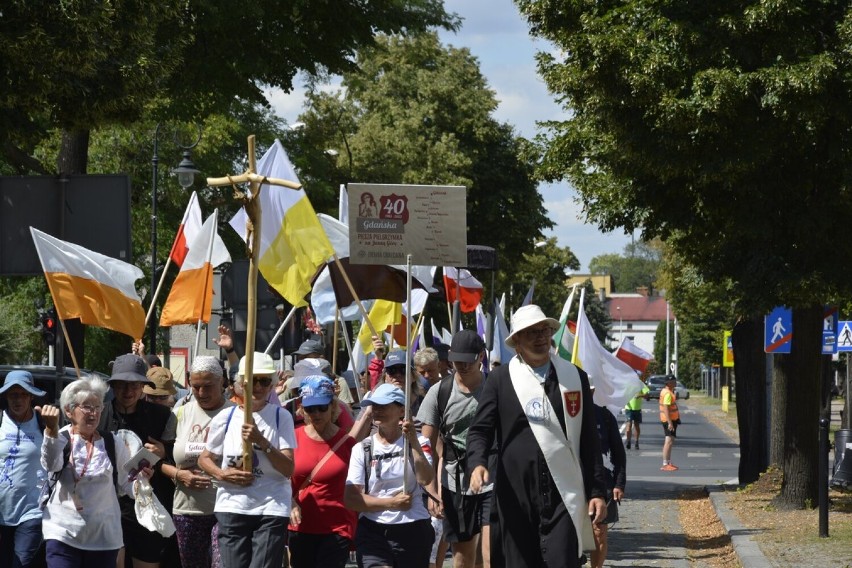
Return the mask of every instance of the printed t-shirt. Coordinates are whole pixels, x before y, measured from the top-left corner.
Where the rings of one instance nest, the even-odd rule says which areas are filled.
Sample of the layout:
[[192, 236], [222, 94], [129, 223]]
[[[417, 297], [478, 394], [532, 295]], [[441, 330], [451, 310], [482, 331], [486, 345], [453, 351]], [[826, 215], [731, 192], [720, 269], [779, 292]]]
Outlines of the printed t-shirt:
[[[254, 448], [252, 470], [255, 476], [254, 482], [246, 488], [219, 480], [214, 511], [248, 515], [290, 517], [291, 485], [290, 480], [274, 468], [267, 455], [262, 450]], [[239, 407], [234, 407], [219, 413], [211, 422], [207, 445], [207, 451], [222, 457], [220, 468], [241, 468], [243, 442], [241, 432], [245, 412]], [[265, 439], [278, 449], [296, 448], [292, 417], [288, 412], [277, 405], [266, 404], [261, 411], [253, 413], [254, 422]]]
[[[204, 474], [197, 464], [198, 458], [206, 446], [212, 421], [215, 416], [233, 406], [230, 401], [225, 401], [222, 407], [214, 410], [204, 410], [198, 404], [197, 400], [193, 400], [182, 407], [175, 409], [174, 413], [177, 419], [176, 428], [176, 438], [173, 452], [175, 464], [178, 468], [190, 470], [198, 474]], [[212, 486], [206, 489], [191, 489], [178, 482], [175, 486], [173, 506], [173, 514], [182, 515], [213, 515], [216, 496], [216, 488]]]
[[40, 450], [43, 438], [43, 434], [39, 427], [35, 413], [31, 419], [18, 425], [5, 411], [0, 411], [4, 413], [0, 433], [0, 509], [0, 526], [16, 526], [23, 522], [41, 518], [42, 514], [38, 504], [41, 488], [46, 478], [46, 474], [40, 463]]

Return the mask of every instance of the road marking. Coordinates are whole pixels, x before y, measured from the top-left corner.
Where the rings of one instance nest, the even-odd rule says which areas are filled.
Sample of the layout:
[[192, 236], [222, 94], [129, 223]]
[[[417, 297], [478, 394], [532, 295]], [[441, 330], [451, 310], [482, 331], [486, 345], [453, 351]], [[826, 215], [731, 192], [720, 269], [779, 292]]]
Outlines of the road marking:
[[695, 457], [700, 458], [710, 458], [712, 457], [712, 453], [704, 452], [687, 452], [687, 457], [691, 458]]

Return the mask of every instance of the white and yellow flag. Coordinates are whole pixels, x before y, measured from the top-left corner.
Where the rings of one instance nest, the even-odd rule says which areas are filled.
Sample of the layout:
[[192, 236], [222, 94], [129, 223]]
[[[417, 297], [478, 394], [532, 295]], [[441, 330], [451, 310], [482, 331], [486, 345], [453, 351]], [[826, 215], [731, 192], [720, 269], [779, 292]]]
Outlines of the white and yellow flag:
[[[305, 296], [311, 289], [311, 280], [319, 268], [335, 253], [304, 190], [297, 190], [264, 184], [260, 192], [261, 220], [258, 257], [258, 268], [268, 283], [292, 305], [305, 305]], [[280, 141], [276, 140], [274, 144], [258, 162], [257, 173], [268, 177], [298, 181], [295, 171]], [[243, 208], [231, 219], [230, 224], [243, 239], [247, 239], [246, 225], [248, 217]]]
[[106, 328], [123, 333], [135, 339], [141, 338], [145, 325], [145, 313], [135, 287], [135, 281], [143, 276], [142, 270], [135, 266], [119, 260], [58, 239], [30, 226], [32, 238], [48, 283], [59, 318], [63, 320], [79, 318], [83, 324]]
[[230, 255], [218, 235], [218, 210], [216, 210], [204, 223], [193, 241], [189, 246], [189, 251], [184, 260], [180, 271], [172, 287], [161, 314], [160, 325], [164, 327], [201, 321], [206, 323], [210, 321], [212, 305], [212, 280], [213, 268], [231, 260]]

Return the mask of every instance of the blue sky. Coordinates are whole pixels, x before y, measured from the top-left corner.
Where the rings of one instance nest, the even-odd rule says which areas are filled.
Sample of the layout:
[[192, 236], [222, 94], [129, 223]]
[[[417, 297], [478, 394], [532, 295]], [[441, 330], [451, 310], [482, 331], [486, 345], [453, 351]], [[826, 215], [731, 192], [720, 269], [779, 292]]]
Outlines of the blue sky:
[[[460, 31], [456, 34], [443, 32], [440, 37], [445, 44], [468, 48], [479, 61], [482, 72], [495, 92], [499, 103], [494, 118], [512, 124], [519, 134], [531, 139], [537, 132], [536, 121], [565, 118], [565, 113], [548, 93], [543, 82], [536, 72], [534, 56], [537, 51], [549, 50], [553, 46], [529, 36], [527, 25], [520, 15], [512, 0], [444, 0], [447, 10], [458, 14], [464, 19]], [[540, 187], [548, 214], [557, 226], [546, 235], [557, 237], [559, 246], [569, 246], [582, 263], [582, 271], [586, 271], [590, 260], [597, 255], [611, 253], [622, 253], [624, 246], [630, 242], [630, 236], [620, 231], [603, 234], [595, 226], [583, 223], [579, 205], [574, 201], [575, 193], [568, 183], [544, 184]], [[269, 93], [270, 101], [280, 116], [292, 123], [302, 109], [304, 89], [298, 88], [289, 94], [275, 92]]]

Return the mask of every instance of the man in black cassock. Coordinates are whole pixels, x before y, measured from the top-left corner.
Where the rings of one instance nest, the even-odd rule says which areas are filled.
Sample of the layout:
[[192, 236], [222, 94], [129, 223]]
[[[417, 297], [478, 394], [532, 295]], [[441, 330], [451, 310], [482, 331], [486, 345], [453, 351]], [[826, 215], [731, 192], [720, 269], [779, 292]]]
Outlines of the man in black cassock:
[[496, 568], [579, 567], [582, 550], [594, 550], [590, 521], [598, 524], [606, 518], [605, 480], [591, 392], [585, 372], [551, 354], [551, 337], [560, 324], [556, 320], [546, 317], [538, 306], [530, 305], [518, 309], [512, 317], [512, 332], [506, 341], [518, 354], [508, 363], [495, 368], [485, 383], [475, 418], [468, 435], [467, 462], [471, 470], [470, 487], [475, 492], [489, 481], [488, 458], [495, 438], [497, 442], [497, 464], [491, 522], [491, 567]]

